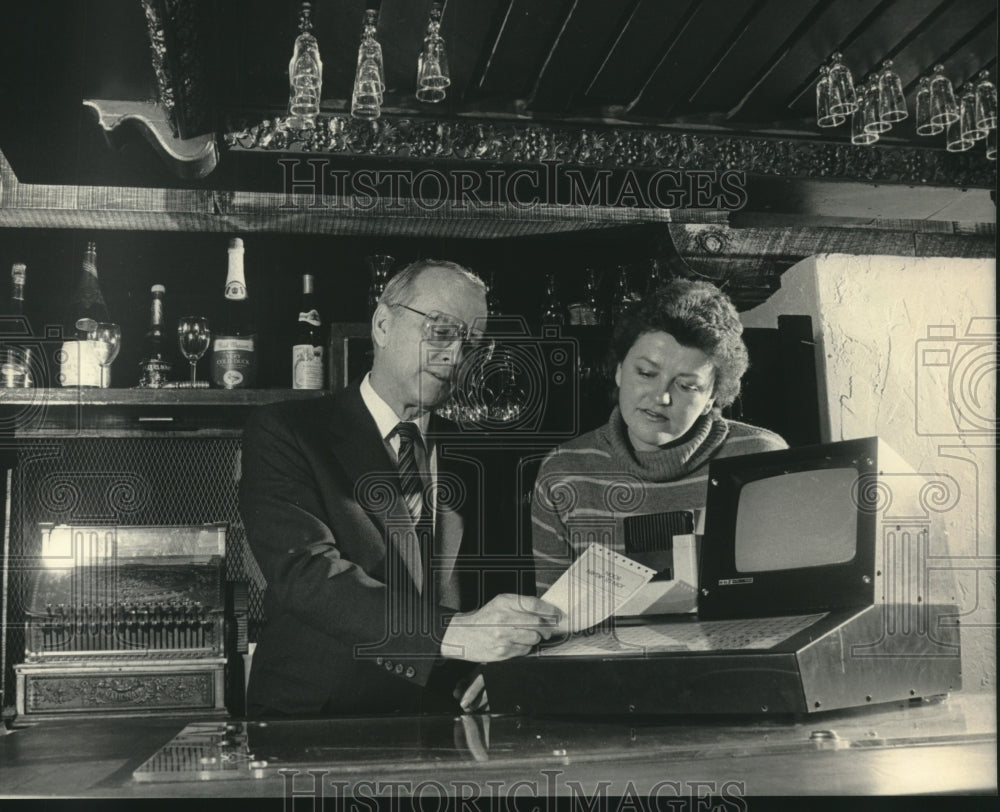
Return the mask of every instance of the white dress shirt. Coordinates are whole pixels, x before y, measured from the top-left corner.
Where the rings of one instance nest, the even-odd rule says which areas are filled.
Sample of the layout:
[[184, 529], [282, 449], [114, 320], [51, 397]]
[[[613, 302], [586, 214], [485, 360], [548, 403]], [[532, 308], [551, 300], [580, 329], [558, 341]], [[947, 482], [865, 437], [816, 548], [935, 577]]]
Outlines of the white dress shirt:
[[[400, 438], [395, 432], [396, 426], [402, 420], [374, 389], [370, 383], [370, 371], [363, 379], [360, 385], [360, 393], [363, 401], [375, 421], [383, 441], [397, 463], [400, 443]], [[429, 441], [426, 435], [431, 413], [425, 412], [415, 419], [411, 420], [419, 429], [426, 453], [426, 466], [432, 486], [436, 483], [437, 471], [437, 460], [436, 449], [433, 442]], [[431, 491], [432, 509], [436, 510], [435, 497], [433, 486]]]

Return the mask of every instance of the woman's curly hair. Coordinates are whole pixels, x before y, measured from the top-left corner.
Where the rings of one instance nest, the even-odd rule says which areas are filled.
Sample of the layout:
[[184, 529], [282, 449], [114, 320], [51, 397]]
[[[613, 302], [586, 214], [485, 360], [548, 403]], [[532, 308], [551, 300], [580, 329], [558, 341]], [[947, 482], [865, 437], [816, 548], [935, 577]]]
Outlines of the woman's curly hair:
[[666, 283], [621, 315], [614, 327], [612, 349], [617, 362], [621, 363], [640, 336], [652, 332], [668, 332], [679, 344], [699, 349], [710, 357], [715, 369], [713, 394], [716, 406], [722, 408], [732, 403], [740, 393], [741, 380], [749, 365], [748, 353], [742, 338], [743, 328], [734, 305], [728, 296], [710, 282], [677, 278]]

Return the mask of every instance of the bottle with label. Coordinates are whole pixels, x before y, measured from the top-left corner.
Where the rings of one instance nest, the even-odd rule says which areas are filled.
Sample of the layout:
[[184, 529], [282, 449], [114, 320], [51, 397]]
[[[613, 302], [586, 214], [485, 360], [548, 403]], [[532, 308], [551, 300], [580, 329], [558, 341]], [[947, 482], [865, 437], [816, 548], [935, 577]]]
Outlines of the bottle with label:
[[545, 276], [545, 283], [546, 293], [541, 312], [541, 325], [564, 325], [566, 320], [565, 309], [557, 293], [556, 284], [554, 274], [548, 272]]
[[98, 324], [109, 321], [108, 310], [99, 285], [96, 255], [96, 243], [92, 241], [87, 244], [83, 258], [77, 284], [71, 303], [71, 308], [67, 322], [67, 339], [57, 354], [59, 366], [59, 383], [63, 386], [100, 387], [103, 379], [102, 370], [96, 351], [96, 342], [86, 340], [95, 334]]
[[173, 367], [164, 334], [164, 307], [165, 285], [155, 283], [151, 288], [151, 298], [149, 326], [145, 335], [142, 355], [139, 364], [139, 388], [160, 388], [170, 380]]
[[244, 250], [242, 238], [232, 238], [228, 250], [228, 269], [224, 297], [224, 308], [218, 331], [214, 331], [211, 355], [211, 381], [214, 386], [230, 389], [253, 387], [256, 381], [257, 359], [257, 345], [253, 319], [244, 272]]
[[10, 301], [4, 326], [4, 332], [10, 335], [0, 349], [0, 388], [24, 388], [33, 386], [30, 358], [33, 348], [10, 343], [16, 335], [28, 336], [29, 331], [27, 323], [23, 318], [24, 306], [24, 292], [26, 281], [26, 265], [22, 263], [14, 263], [11, 272], [12, 285]]
[[322, 389], [324, 380], [323, 346], [321, 318], [315, 303], [313, 275], [309, 274], [302, 274], [302, 302], [299, 310], [296, 337], [292, 350], [292, 389]]

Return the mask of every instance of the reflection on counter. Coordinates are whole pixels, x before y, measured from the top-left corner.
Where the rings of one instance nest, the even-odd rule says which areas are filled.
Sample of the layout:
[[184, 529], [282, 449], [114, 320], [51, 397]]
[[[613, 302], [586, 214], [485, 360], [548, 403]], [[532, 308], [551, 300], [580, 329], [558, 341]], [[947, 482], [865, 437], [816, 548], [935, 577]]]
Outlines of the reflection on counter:
[[617, 776], [639, 775], [643, 763], [665, 764], [681, 760], [750, 757], [808, 758], [810, 754], [833, 751], [903, 751], [906, 747], [995, 741], [991, 696], [971, 696], [949, 700], [898, 702], [874, 708], [830, 713], [821, 720], [796, 716], [755, 720], [731, 718], [712, 721], [684, 719], [634, 719], [578, 720], [528, 719], [498, 715], [301, 719], [236, 722], [193, 722], [136, 769], [132, 777], [140, 784], [235, 780], [266, 780], [287, 782], [300, 772], [329, 773], [347, 792], [355, 783], [402, 772], [433, 775], [440, 782], [474, 775], [485, 765], [529, 771], [546, 788], [565, 792], [565, 786], [545, 786], [561, 777], [561, 770], [580, 765], [615, 762]]

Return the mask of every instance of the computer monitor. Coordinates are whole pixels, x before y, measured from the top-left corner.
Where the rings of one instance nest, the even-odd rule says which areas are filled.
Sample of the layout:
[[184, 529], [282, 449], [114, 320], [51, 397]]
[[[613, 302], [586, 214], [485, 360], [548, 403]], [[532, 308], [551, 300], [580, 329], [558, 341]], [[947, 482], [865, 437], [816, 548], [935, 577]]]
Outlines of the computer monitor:
[[885, 598], [885, 579], [881, 562], [887, 504], [893, 503], [893, 515], [917, 515], [905, 506], [914, 502], [919, 483], [911, 468], [882, 441], [874, 437], [715, 460], [710, 465], [705, 532], [702, 544], [698, 612], [704, 618], [764, 616], [860, 607], [880, 602]]

